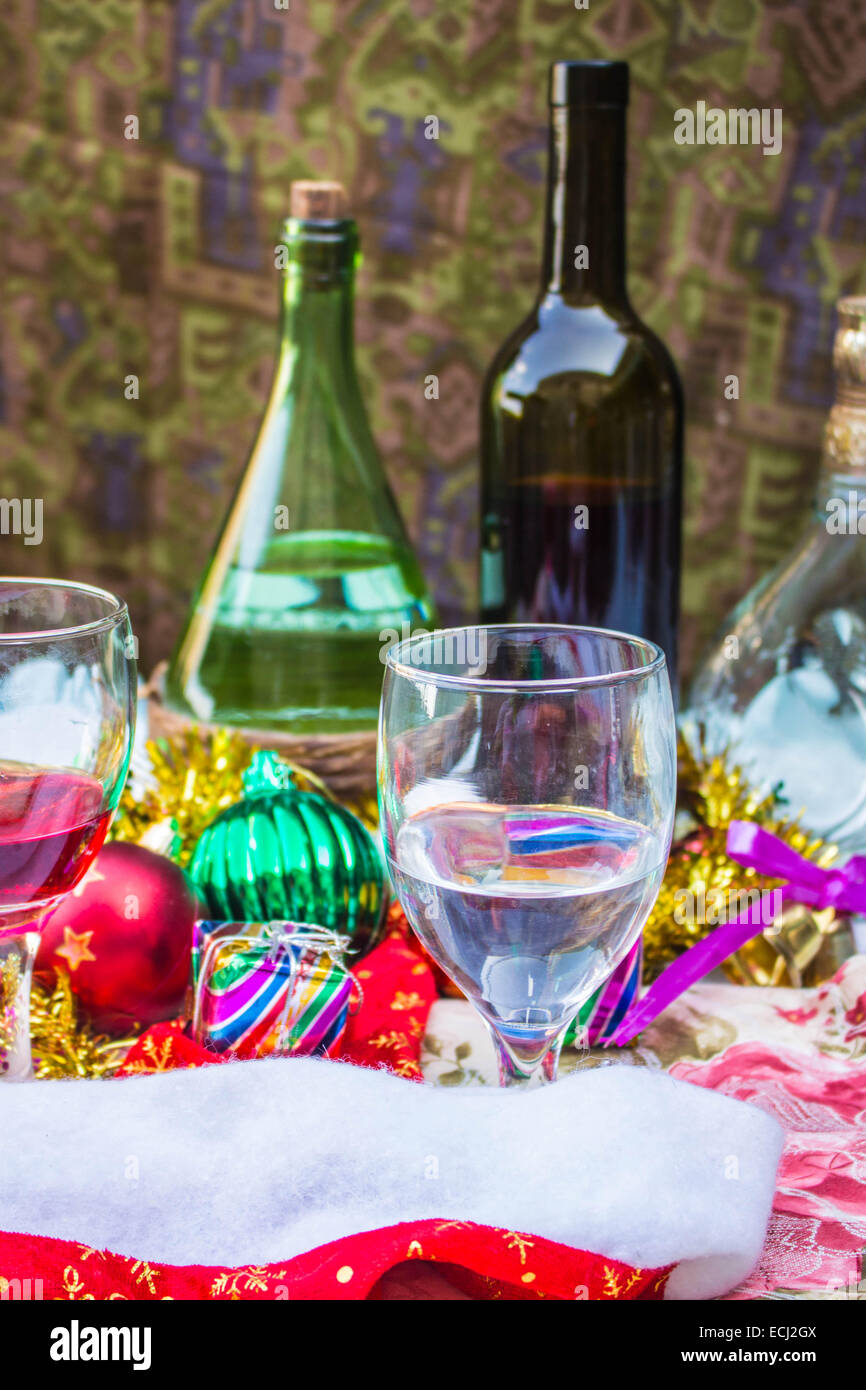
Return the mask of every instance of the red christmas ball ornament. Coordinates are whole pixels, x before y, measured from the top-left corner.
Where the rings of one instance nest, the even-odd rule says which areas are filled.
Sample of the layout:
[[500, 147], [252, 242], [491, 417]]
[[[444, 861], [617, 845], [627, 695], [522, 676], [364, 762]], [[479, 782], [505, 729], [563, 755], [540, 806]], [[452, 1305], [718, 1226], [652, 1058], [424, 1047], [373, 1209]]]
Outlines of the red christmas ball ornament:
[[115, 842], [104, 845], [84, 879], [46, 918], [36, 962], [36, 976], [52, 987], [58, 966], [68, 972], [74, 993], [96, 1029], [113, 1034], [129, 1032], [132, 1024], [148, 1025], [176, 1017], [181, 1012], [189, 979], [193, 922], [199, 913], [198, 899], [184, 872], [167, 858], [134, 844]]

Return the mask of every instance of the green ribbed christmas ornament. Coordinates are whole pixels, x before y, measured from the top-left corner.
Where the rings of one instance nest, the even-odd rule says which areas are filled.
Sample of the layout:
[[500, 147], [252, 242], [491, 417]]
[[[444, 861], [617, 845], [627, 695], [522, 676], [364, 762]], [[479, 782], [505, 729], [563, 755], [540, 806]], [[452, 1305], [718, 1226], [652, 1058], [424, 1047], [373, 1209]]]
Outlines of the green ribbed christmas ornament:
[[318, 794], [301, 791], [293, 782], [291, 768], [272, 752], [256, 753], [243, 777], [244, 798], [218, 815], [197, 840], [189, 871], [213, 919], [244, 921], [288, 920], [314, 923], [350, 937], [352, 953], [363, 954], [373, 947], [381, 935], [387, 898], [384, 864], [374, 840], [360, 820], [346, 808]]

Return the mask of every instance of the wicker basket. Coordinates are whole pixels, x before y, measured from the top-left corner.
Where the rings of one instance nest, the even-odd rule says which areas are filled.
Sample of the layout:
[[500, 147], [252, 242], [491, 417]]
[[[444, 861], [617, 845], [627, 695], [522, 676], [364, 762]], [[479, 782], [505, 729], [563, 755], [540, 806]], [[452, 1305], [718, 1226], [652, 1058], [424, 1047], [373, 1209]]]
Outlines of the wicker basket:
[[[295, 736], [275, 731], [233, 726], [233, 730], [254, 747], [272, 750], [289, 760], [308, 769], [324, 780], [336, 797], [350, 801], [357, 801], [376, 795], [376, 732]], [[145, 690], [148, 702], [150, 736], [156, 738], [177, 736], [194, 727], [211, 733], [217, 726], [190, 719], [166, 708], [162, 701], [162, 688], [166, 665], [164, 661], [155, 670]]]

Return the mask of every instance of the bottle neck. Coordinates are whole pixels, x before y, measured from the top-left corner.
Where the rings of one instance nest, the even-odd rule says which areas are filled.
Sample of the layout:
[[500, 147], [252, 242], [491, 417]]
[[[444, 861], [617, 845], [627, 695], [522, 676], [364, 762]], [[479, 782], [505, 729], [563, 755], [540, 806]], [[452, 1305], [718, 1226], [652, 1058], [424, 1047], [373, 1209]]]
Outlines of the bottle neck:
[[543, 292], [556, 294], [572, 305], [600, 304], [628, 308], [625, 267], [625, 200], [626, 110], [625, 106], [574, 107], [557, 106], [551, 112], [545, 239], [542, 280]]
[[280, 325], [280, 348], [282, 356], [315, 355], [315, 359], [351, 370], [354, 358], [354, 317], [353, 290], [351, 284], [328, 288], [318, 286], [312, 288], [301, 283], [292, 283], [288, 276], [284, 285]]
[[280, 332], [281, 364], [296, 370], [299, 361], [312, 361], [335, 377], [354, 377], [354, 276], [358, 253], [357, 233], [353, 222], [345, 221], [328, 224], [289, 220], [283, 244], [288, 256], [283, 273]]

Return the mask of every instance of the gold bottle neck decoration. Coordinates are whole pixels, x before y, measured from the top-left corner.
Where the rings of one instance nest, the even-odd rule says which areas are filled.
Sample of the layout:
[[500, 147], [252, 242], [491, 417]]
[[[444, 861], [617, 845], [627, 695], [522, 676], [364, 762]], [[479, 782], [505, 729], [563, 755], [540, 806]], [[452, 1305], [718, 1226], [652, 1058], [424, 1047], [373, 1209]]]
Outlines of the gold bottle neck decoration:
[[825, 427], [823, 446], [823, 467], [825, 472], [866, 478], [866, 295], [841, 298], [837, 305], [838, 324], [834, 342], [833, 361], [836, 378], [836, 396]]

